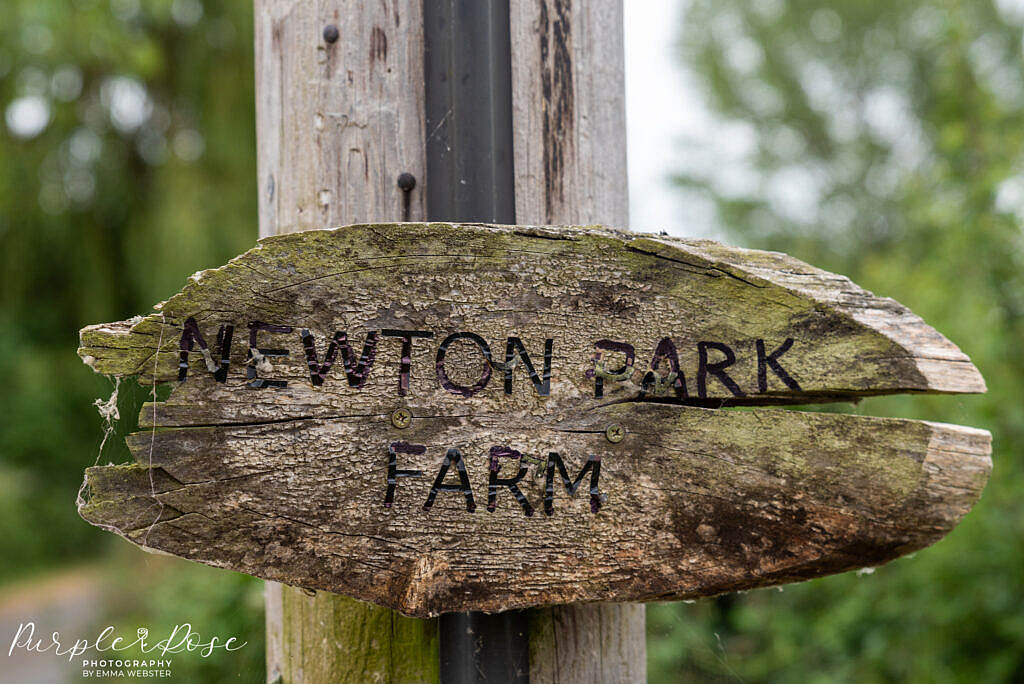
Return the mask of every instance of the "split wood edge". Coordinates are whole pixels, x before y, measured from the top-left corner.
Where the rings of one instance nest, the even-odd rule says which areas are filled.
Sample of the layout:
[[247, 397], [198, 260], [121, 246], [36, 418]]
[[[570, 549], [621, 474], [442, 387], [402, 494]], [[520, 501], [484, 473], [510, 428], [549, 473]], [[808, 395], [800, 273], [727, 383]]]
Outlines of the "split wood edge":
[[[920, 421], [759, 409], [731, 411], [635, 403], [612, 406], [566, 422], [557, 429], [578, 440], [613, 419], [629, 431], [618, 461], [604, 454], [602, 515], [591, 515], [585, 494], [569, 499], [557, 493], [555, 515], [525, 518], [509, 494], [501, 496], [496, 514], [483, 511], [484, 491], [476, 514], [465, 512], [457, 492], [440, 498], [431, 514], [417, 513], [423, 490], [400, 484], [394, 514], [381, 508], [383, 480], [375, 487], [373, 474], [337, 494], [339, 512], [321, 510], [333, 495], [307, 482], [312, 473], [339, 489], [338, 470], [295, 462], [271, 476], [272, 456], [242, 467], [231, 455], [242, 445], [273, 454], [276, 434], [295, 436], [313, 426], [267, 425], [264, 434], [224, 441], [215, 435], [200, 434], [181, 452], [166, 432], [138, 433], [130, 442], [137, 464], [89, 468], [81, 514], [86, 520], [143, 547], [301, 587], [346, 594], [421, 618], [453, 610], [499, 610], [590, 601], [639, 601], [687, 599], [802, 580], [864, 567], [874, 567], [932, 544], [951, 530], [977, 501], [991, 470], [989, 433], [967, 427]], [[486, 433], [486, 424], [459, 425], [450, 420], [446, 432]], [[522, 486], [539, 508], [540, 483]], [[484, 583], [471, 559], [487, 559]], [[451, 543], [431, 543], [454, 534], [463, 541], [448, 550]], [[482, 473], [477, 459], [470, 474], [475, 489]], [[223, 453], [234, 465], [225, 472], [219, 465]], [[305, 421], [329, 430], [331, 421]], [[454, 525], [449, 535], [438, 533], [439, 526]], [[291, 507], [266, 509], [293, 500]], [[368, 419], [361, 428], [375, 430]]]

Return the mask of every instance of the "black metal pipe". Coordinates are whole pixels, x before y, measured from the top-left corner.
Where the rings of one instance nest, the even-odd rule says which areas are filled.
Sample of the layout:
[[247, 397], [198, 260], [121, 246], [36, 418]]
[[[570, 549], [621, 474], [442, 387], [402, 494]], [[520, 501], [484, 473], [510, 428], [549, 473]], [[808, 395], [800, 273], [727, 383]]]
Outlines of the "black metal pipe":
[[529, 681], [528, 636], [528, 615], [525, 609], [494, 614], [476, 612], [443, 614], [440, 618], [440, 679], [443, 684], [513, 683], [525, 683]]
[[437, 220], [515, 223], [512, 140], [512, 107], [511, 56], [508, 0], [424, 0], [426, 103], [427, 212], [430, 219]]
[[[427, 216], [431, 220], [515, 223], [512, 135], [512, 99], [509, 0], [424, 0], [426, 133], [427, 172], [426, 181]], [[440, 619], [440, 680], [445, 684], [528, 683], [528, 624], [525, 610], [490, 615], [478, 612], [443, 614]]]

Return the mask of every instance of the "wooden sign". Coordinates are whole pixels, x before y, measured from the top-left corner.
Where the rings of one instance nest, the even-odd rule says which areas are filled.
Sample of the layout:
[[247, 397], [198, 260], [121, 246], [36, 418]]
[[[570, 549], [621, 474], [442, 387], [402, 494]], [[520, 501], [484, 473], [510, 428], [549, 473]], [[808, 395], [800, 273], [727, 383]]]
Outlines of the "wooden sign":
[[601, 229], [435, 224], [379, 224], [270, 237], [221, 268], [194, 274], [183, 290], [145, 317], [83, 329], [79, 354], [97, 372], [175, 386], [167, 401], [142, 407], [139, 432], [127, 439], [136, 463], [88, 468], [81, 516], [141, 546], [288, 584], [350, 595], [416, 616], [586, 601], [680, 599], [787, 582], [879, 564], [933, 543], [949, 531], [977, 500], [990, 472], [990, 436], [983, 430], [917, 421], [746, 407], [840, 401], [898, 392], [983, 393], [983, 380], [964, 353], [905, 308], [785, 255]]

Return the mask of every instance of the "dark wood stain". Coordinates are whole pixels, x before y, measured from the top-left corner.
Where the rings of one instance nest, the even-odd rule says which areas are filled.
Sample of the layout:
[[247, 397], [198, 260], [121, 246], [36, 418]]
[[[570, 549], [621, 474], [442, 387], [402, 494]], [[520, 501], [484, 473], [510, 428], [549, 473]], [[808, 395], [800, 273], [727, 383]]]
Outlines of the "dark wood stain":
[[387, 58], [387, 37], [383, 29], [378, 26], [374, 26], [371, 33], [369, 48], [369, 55], [371, 66], [378, 61], [385, 62]]
[[574, 123], [574, 90], [571, 42], [571, 0], [545, 0], [541, 5], [540, 30], [541, 71], [543, 106], [543, 146], [546, 220], [554, 222], [556, 210], [564, 200], [565, 167], [567, 157], [571, 154], [572, 138]]

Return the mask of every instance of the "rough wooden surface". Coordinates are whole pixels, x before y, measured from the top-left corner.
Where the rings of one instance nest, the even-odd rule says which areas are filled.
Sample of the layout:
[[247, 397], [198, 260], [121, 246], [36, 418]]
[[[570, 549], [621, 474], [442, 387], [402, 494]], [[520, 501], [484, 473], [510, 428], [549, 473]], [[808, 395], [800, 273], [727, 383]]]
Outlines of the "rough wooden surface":
[[[845, 278], [816, 269], [785, 255], [728, 247], [717, 243], [615, 233], [597, 228], [531, 228], [441, 224], [374, 224], [268, 238], [224, 267], [195, 274], [183, 290], [140, 321], [85, 327], [80, 354], [99, 373], [167, 382], [177, 379], [182, 324], [193, 316], [212, 350], [221, 325], [234, 325], [230, 374], [244, 379], [251, 321], [291, 327], [289, 333], [258, 332], [257, 347], [285, 347], [290, 356], [273, 360], [271, 377], [291, 383], [280, 392], [251, 392], [244, 382], [221, 383], [209, 388], [186, 382], [157, 412], [160, 425], [189, 425], [387, 411], [399, 405], [442, 411], [466, 407], [466, 398], [441, 386], [434, 371], [439, 343], [452, 332], [473, 332], [490, 345], [494, 364], [504, 363], [508, 337], [519, 337], [539, 374], [547, 339], [552, 340], [551, 397], [539, 395], [520, 364], [514, 375], [513, 394], [504, 394], [501, 370], [485, 390], [473, 396], [474, 410], [540, 412], [646, 397], [715, 406], [823, 401], [894, 392], [984, 392], [983, 378], [959, 349], [898, 303], [864, 291]], [[345, 381], [340, 358], [331, 378], [317, 388], [311, 384], [300, 331], [310, 330], [320, 362], [335, 331], [346, 332], [356, 359], [371, 331], [377, 338], [374, 365], [358, 391]], [[605, 378], [599, 398], [595, 396], [595, 343], [601, 339], [630, 344], [636, 352], [631, 376]], [[471, 386], [481, 375], [481, 353], [473, 342], [458, 339], [447, 349], [446, 367], [455, 384]], [[649, 370], [668, 373], [669, 361], [650, 368], [661, 339], [671, 339], [682, 373], [679, 384], [644, 385]], [[425, 331], [434, 337], [412, 340], [409, 394], [398, 395], [401, 339], [381, 332], [390, 329]], [[605, 350], [600, 361], [610, 374], [626, 361], [624, 352]], [[799, 388], [794, 390], [766, 359], [794, 340], [775, 361]], [[196, 345], [190, 374], [205, 374], [205, 365]], [[735, 359], [717, 375], [712, 368], [728, 361], [730, 351]]]
[[[255, 44], [259, 234], [266, 236], [335, 224], [424, 218], [425, 156], [422, 1], [394, 0], [374, 3], [284, 0], [255, 0]], [[437, 622], [417, 623], [377, 607], [332, 594], [309, 596], [295, 588], [267, 585], [268, 682], [279, 674], [287, 684], [332, 681], [437, 681]], [[404, 195], [395, 181], [402, 172], [414, 175], [420, 187]], [[338, 28], [338, 39], [331, 44], [322, 37], [327, 25]], [[418, 673], [407, 669], [412, 663], [422, 666]], [[393, 625], [391, 631], [379, 629], [382, 624]]]
[[530, 634], [530, 682], [646, 682], [646, 650], [645, 605], [641, 603], [603, 603], [572, 604], [532, 609], [529, 616]]
[[[628, 181], [626, 154], [625, 85], [623, 6], [622, 0], [513, 0], [510, 5], [513, 94], [513, 133], [516, 223], [579, 225], [605, 223], [625, 229], [629, 224]], [[598, 606], [569, 605], [540, 609], [531, 618], [534, 623], [548, 625], [550, 629], [531, 629], [531, 679], [540, 682], [646, 681], [644, 604], [615, 603]]]
[[[132, 326], [96, 326], [83, 330], [83, 358], [102, 373], [176, 380], [183, 321], [194, 316], [216, 360], [217, 327], [232, 323], [236, 330], [226, 381], [216, 382], [195, 344], [186, 378], [163, 404], [143, 407], [142, 424], [153, 428], [128, 438], [138, 464], [89, 469], [84, 517], [144, 546], [299, 586], [344, 593], [416, 616], [589, 601], [696, 597], [879, 564], [936, 541], [967, 512], [983, 488], [990, 466], [987, 432], [914, 421], [764, 409], [732, 411], [696, 407], [809, 401], [897, 391], [950, 392], [983, 390], [980, 376], [958, 349], [893, 300], [879, 299], [843, 279], [782, 255], [604, 231], [439, 224], [379, 224], [269, 238], [220, 269], [197, 274], [181, 293]], [[594, 397], [594, 341], [607, 338], [636, 346], [634, 376], [604, 381], [603, 397]], [[519, 337], [539, 371], [546, 339], [553, 339], [549, 395], [539, 392], [521, 364], [512, 366], [511, 394], [505, 391], [507, 338]], [[430, 511], [424, 509], [433, 480], [450, 448], [460, 449], [476, 505], [472, 513], [461, 492], [439, 492]], [[299, 335], [311, 330], [318, 364], [325, 357], [328, 334], [345, 330], [352, 347], [347, 379], [340, 350], [322, 385], [313, 384]], [[667, 337], [677, 349], [685, 397], [669, 381], [644, 385], [655, 350]], [[562, 486], [551, 452], [560, 454], [571, 480], [592, 456], [601, 461], [597, 496], [590, 496], [587, 477], [574, 498]], [[290, 355], [247, 364], [247, 324], [252, 321], [292, 327], [290, 332], [259, 332], [256, 346], [285, 349]], [[518, 485], [534, 513], [529, 517], [508, 488], [498, 487], [494, 511], [488, 510], [488, 476], [496, 461], [503, 479], [528, 468]], [[698, 391], [702, 340], [735, 349], [735, 363], [716, 375], [705, 357], [704, 392]], [[431, 331], [411, 345], [409, 391], [399, 394], [402, 339], [384, 335], [384, 329]], [[400, 442], [423, 447], [397, 450], [396, 469], [422, 471], [422, 477], [398, 477], [392, 507], [385, 507], [389, 445]], [[765, 355], [789, 338], [795, 341], [776, 361], [797, 390], [770, 366], [759, 380], [756, 340], [766, 340]], [[438, 369], [442, 338], [471, 331], [493, 347], [490, 365], [465, 338], [451, 343]], [[355, 362], [374, 330], [381, 337], [361, 374]], [[401, 406], [413, 414], [409, 427], [395, 428], [389, 414]], [[288, 381], [287, 388], [252, 389], [253, 373], [265, 380]], [[552, 515], [545, 515], [545, 472], [553, 471]], [[492, 456], [494, 446], [516, 451], [527, 458]], [[461, 391], [489, 373], [491, 378], [477, 393]], [[607, 439], [608, 426], [622, 427], [622, 442]], [[458, 483], [454, 462], [445, 483]], [[670, 370], [664, 358], [652, 374]]]
[[516, 222], [522, 224], [585, 224], [601, 222], [624, 228], [628, 223], [622, 0], [525, 0], [510, 2], [513, 91]]
[[[406, 171], [425, 183], [422, 2], [418, 0], [392, 0], [369, 3], [303, 2], [299, 0], [255, 0], [255, 19], [260, 235], [265, 236], [331, 225], [404, 218], [404, 197], [395, 182], [399, 174]], [[423, 217], [423, 192], [417, 191], [411, 194], [409, 216], [415, 220]], [[321, 35], [328, 24], [336, 27], [340, 35], [335, 43], [327, 43]]]
[[310, 681], [315, 682], [333, 681], [432, 682], [439, 680], [438, 636], [435, 621], [411, 619], [387, 609], [325, 592], [305, 592], [273, 582], [267, 582], [268, 608], [281, 610], [281, 616], [268, 616], [268, 623], [281, 630], [267, 643], [280, 651], [268, 655], [268, 661], [278, 666], [282, 682]]
[[[171, 429], [131, 436], [129, 444], [139, 464], [88, 469], [89, 496], [80, 513], [92, 523], [109, 527], [139, 545], [281, 582], [350, 595], [423, 618], [452, 610], [497, 610], [583, 601], [689, 598], [807, 578], [882, 563], [932, 543], [951, 529], [976, 500], [989, 474], [988, 435], [980, 430], [912, 421], [762, 409], [740, 412], [625, 402], [554, 422], [526, 417], [417, 417], [405, 431], [392, 428], [384, 417], [295, 420], [252, 426]], [[534, 512], [529, 517], [507, 488], [498, 492], [493, 512], [487, 504], [488, 454], [496, 444], [542, 458], [557, 451], [572, 479], [590, 456], [601, 459], [597, 513], [586, 483], [575, 497], [567, 496], [556, 476], [551, 516], [545, 515], [543, 466], [531, 466], [518, 486]], [[461, 492], [440, 492], [429, 511], [423, 508], [445, 452], [454, 445], [461, 451], [476, 504], [471, 513]], [[385, 507], [388, 443], [422, 444], [425, 454], [400, 453], [399, 468], [421, 470], [424, 477], [399, 479], [392, 508]], [[603, 433], [611, 422], [626, 428], [625, 440], [612, 445]], [[509, 458], [507, 478], [521, 465]]]

